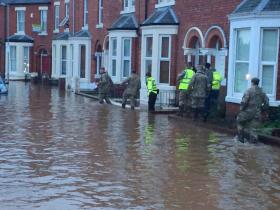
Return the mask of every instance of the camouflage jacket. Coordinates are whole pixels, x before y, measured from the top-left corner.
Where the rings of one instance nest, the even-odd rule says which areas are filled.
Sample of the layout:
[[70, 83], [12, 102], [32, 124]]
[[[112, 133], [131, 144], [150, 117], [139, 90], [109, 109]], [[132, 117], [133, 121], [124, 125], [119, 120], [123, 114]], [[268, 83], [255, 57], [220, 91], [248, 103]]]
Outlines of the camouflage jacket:
[[209, 86], [208, 79], [205, 73], [201, 71], [198, 71], [193, 77], [191, 81], [189, 87], [190, 92], [191, 90], [191, 96], [194, 97], [203, 98], [207, 97], [208, 91], [209, 93]]
[[98, 86], [100, 94], [101, 93], [108, 93], [110, 91], [110, 87], [111, 88], [113, 83], [110, 76], [109, 77], [108, 73], [105, 73], [101, 74], [100, 80]]
[[261, 88], [257, 86], [253, 86], [250, 88], [245, 92], [241, 102], [240, 109], [240, 113], [246, 114], [248, 118], [259, 118], [261, 117], [261, 113], [263, 110], [267, 110], [269, 106], [269, 100], [268, 98]]
[[140, 90], [141, 86], [141, 82], [139, 76], [136, 74], [132, 74], [131, 76], [124, 81], [123, 80], [123, 84], [127, 84], [127, 85], [126, 89], [127, 93], [134, 95], [137, 95], [139, 90]]

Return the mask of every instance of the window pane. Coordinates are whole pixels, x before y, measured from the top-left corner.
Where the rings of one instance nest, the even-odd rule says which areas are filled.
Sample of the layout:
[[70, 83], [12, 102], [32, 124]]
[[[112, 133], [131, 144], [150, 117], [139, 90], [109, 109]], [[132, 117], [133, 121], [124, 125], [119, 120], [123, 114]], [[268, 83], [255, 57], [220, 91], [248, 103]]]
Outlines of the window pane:
[[264, 30], [263, 31], [263, 35], [262, 52], [262, 61], [276, 61], [277, 57], [277, 50], [278, 34], [278, 30], [268, 29]]
[[114, 37], [114, 39], [112, 39], [112, 55], [115, 56], [117, 55], [117, 41]]
[[273, 92], [273, 86], [274, 70], [274, 66], [270, 65], [265, 65], [263, 66], [262, 77], [262, 87], [265, 92], [265, 93], [270, 94], [274, 93]]
[[24, 63], [23, 61], [24, 65], [24, 71], [30, 72], [29, 71], [29, 48], [27, 47], [23, 47], [23, 51]]
[[153, 39], [152, 37], [147, 37], [146, 40], [146, 57], [152, 57], [152, 53]]
[[152, 72], [152, 61], [150, 60], [146, 60], [145, 63], [145, 73], [150, 72]]
[[164, 58], [169, 58], [169, 37], [162, 37], [162, 42], [161, 57]]
[[61, 59], [61, 73], [62, 75], [66, 75], [67, 62], [66, 61], [66, 46], [62, 46]]
[[114, 58], [112, 61], [112, 76], [116, 76], [116, 61]]
[[85, 55], [86, 51], [86, 48], [83, 44], [80, 49], [80, 78], [85, 78], [85, 72], [86, 70], [85, 71], [86, 66]]
[[246, 79], [246, 74], [248, 73], [248, 69], [249, 65], [248, 63], [236, 63], [235, 70], [235, 84], [234, 88], [235, 92], [240, 93], [242, 93], [247, 89], [248, 85], [248, 81]]
[[11, 65], [10, 63], [11, 67], [10, 66], [11, 70], [12, 71], [16, 71], [16, 47], [15, 46], [11, 46], [10, 51], [10, 55]]
[[130, 61], [128, 60], [124, 60], [123, 67], [123, 77], [128, 77], [129, 76], [130, 68]]
[[169, 83], [169, 61], [161, 61], [160, 64], [160, 83]]
[[130, 55], [130, 40], [129, 39], [125, 39], [124, 42], [124, 56], [129, 57]]
[[249, 59], [250, 41], [250, 30], [248, 29], [237, 30], [237, 43], [236, 56], [236, 60], [243, 61], [248, 61]]

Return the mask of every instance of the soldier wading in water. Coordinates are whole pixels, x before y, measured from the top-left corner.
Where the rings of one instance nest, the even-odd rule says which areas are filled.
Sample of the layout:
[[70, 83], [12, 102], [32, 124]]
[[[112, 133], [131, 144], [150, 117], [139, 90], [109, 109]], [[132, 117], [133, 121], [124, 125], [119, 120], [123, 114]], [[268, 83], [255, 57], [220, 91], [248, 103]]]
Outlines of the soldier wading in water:
[[245, 92], [243, 97], [242, 100], [240, 108], [240, 112], [237, 117], [238, 140], [243, 143], [245, 142], [245, 134], [249, 135], [248, 141], [251, 143], [257, 143], [258, 140], [256, 131], [259, 127], [261, 123], [262, 113], [263, 111], [267, 111], [269, 106], [269, 100], [265, 93], [263, 91], [258, 85], [259, 85], [259, 79], [254, 77], [251, 81], [251, 88], [250, 88]]

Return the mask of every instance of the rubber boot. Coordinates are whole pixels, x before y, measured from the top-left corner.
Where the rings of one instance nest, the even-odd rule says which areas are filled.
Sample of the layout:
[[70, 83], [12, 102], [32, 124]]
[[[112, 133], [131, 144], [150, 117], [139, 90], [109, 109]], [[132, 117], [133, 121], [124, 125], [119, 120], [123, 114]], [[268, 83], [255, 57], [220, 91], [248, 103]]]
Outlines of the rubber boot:
[[198, 117], [198, 112], [199, 112], [197, 108], [193, 108], [193, 119], [192, 117], [193, 121], [196, 121]]
[[182, 118], [183, 114], [184, 108], [183, 106], [179, 106], [179, 111], [177, 112], [177, 116], [181, 116]]
[[123, 103], [122, 104], [122, 107], [124, 110], [126, 105]]

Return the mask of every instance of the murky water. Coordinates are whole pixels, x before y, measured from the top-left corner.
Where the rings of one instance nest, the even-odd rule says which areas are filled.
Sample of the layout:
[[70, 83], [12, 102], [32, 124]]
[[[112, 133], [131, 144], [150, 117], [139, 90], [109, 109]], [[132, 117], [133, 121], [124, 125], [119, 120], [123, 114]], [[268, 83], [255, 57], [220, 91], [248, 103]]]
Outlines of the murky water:
[[262, 145], [256, 146], [239, 144], [234, 141], [233, 137], [207, 130], [188, 123], [181, 123], [164, 116], [149, 115], [145, 112], [134, 112], [106, 105], [102, 106], [92, 100], [54, 89], [17, 82], [10, 84], [8, 96], [0, 96], [0, 210], [25, 210], [36, 209], [41, 210], [124, 209], [209, 210], [217, 209], [236, 210], [275, 210], [280, 209], [280, 148]]

